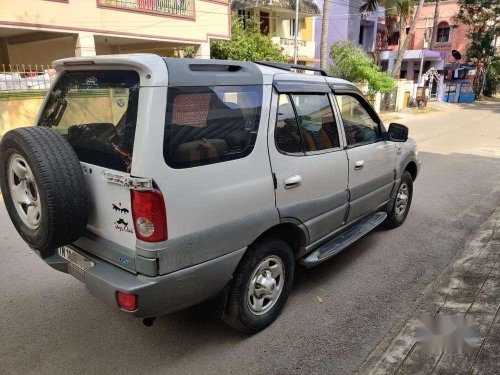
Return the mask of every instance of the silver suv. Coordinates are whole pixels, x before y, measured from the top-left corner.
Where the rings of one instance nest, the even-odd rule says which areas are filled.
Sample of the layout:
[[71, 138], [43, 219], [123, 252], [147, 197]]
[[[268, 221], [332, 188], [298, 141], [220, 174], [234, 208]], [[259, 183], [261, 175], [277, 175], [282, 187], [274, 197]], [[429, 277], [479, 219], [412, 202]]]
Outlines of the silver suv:
[[119, 55], [59, 60], [53, 63], [59, 74], [45, 100], [37, 120], [37, 126], [12, 130], [3, 137], [0, 146], [1, 187], [10, 217], [23, 239], [53, 268], [71, 274], [84, 283], [93, 295], [150, 324], [154, 318], [219, 296], [223, 302], [223, 320], [242, 332], [256, 332], [272, 323], [283, 308], [291, 290], [296, 262], [309, 268], [327, 260], [379, 225], [395, 228], [403, 223], [410, 208], [414, 181], [420, 168], [416, 145], [404, 125], [390, 124], [388, 131], [355, 85], [317, 70], [318, 75], [293, 73], [310, 68], [285, 64], [163, 58], [153, 55]]

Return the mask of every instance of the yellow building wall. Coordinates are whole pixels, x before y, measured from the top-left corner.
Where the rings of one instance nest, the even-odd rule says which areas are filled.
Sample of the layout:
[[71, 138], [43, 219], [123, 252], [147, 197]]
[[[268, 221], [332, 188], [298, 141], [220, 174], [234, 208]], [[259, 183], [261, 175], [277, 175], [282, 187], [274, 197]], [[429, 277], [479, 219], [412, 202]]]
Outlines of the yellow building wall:
[[302, 26], [300, 31], [301, 39], [305, 41], [313, 41], [314, 39], [314, 17], [307, 17], [306, 19], [305, 17], [305, 22], [301, 23], [301, 27]]
[[66, 36], [64, 37], [17, 44], [7, 45], [9, 56], [10, 65], [20, 64], [28, 65], [29, 64], [33, 66], [38, 64], [49, 65], [55, 60], [68, 57], [75, 57], [75, 43], [74, 36]]
[[201, 0], [190, 0], [195, 2], [195, 19], [190, 19], [160, 15], [152, 15], [145, 13], [98, 7], [95, 0], [71, 0], [67, 3], [51, 1], [31, 0], [23, 0], [21, 6], [19, 0], [0, 0], [0, 27], [5, 26], [35, 28], [46, 30], [80, 32], [91, 32], [106, 35], [126, 36], [170, 41], [189, 42], [206, 42], [211, 35], [221, 38], [229, 38], [230, 32], [229, 13], [230, 15], [229, 2], [225, 3], [210, 2]]
[[[70, 125], [77, 123], [108, 122], [116, 125], [123, 115], [127, 107], [117, 106], [117, 100], [122, 99], [128, 101], [128, 93], [116, 93], [112, 90], [102, 90], [101, 95], [89, 97], [82, 95], [70, 98], [63, 118], [59, 127], [63, 130]], [[0, 137], [8, 131], [15, 128], [34, 125], [35, 120], [44, 99], [43, 96], [44, 92], [34, 93], [30, 96], [18, 97], [14, 91], [12, 94], [5, 97], [0, 98]], [[25, 90], [23, 94], [29, 94]]]
[[35, 125], [34, 123], [40, 107], [42, 104], [44, 99], [42, 97], [38, 98], [8, 99], [6, 100], [0, 98], [0, 138], [8, 131], [15, 128]]
[[[10, 65], [30, 65], [33, 67], [36, 65], [51, 65], [54, 60], [75, 56], [75, 36], [70, 35], [63, 37], [24, 43], [7, 45]], [[144, 43], [137, 43], [129, 45], [107, 45], [97, 42], [95, 46], [97, 55], [124, 53], [152, 53], [167, 57], [173, 56], [177, 56], [174, 49], [165, 48], [165, 43], [160, 42], [154, 43], [145, 40]]]

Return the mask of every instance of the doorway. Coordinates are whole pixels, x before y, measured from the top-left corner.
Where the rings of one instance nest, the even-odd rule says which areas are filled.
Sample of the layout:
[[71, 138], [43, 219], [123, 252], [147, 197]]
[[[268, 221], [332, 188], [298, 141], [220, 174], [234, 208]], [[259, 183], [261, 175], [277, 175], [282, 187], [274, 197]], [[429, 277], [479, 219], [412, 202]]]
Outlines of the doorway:
[[267, 12], [260, 12], [260, 28], [261, 32], [263, 35], [267, 35], [269, 34], [270, 22], [270, 14]]

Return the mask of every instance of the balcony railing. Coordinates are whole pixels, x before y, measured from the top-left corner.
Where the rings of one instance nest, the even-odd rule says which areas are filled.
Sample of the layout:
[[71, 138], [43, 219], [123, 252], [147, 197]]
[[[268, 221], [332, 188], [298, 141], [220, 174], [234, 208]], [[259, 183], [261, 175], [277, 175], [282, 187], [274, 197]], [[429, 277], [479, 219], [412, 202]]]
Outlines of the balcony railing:
[[[272, 41], [276, 44], [280, 45], [281, 49], [289, 56], [294, 56], [295, 41], [293, 37], [287, 37], [273, 36]], [[314, 41], [307, 41], [299, 39], [297, 41], [298, 51], [298, 55], [304, 57], [311, 58], [315, 58], [315, 45]]]
[[159, 15], [169, 15], [187, 17], [192, 17], [194, 13], [193, 10], [193, 0], [98, 0], [99, 5], [103, 7], [112, 8]]
[[6, 65], [2, 64], [0, 67], [0, 98], [4, 92], [8, 91], [37, 90], [47, 90], [56, 77], [56, 73], [49, 65]]
[[[295, 45], [295, 39], [293, 38], [280, 37], [280, 44], [283, 45]], [[297, 42], [298, 46], [301, 47], [305, 47], [307, 46], [307, 42], [303, 40], [298, 39]]]

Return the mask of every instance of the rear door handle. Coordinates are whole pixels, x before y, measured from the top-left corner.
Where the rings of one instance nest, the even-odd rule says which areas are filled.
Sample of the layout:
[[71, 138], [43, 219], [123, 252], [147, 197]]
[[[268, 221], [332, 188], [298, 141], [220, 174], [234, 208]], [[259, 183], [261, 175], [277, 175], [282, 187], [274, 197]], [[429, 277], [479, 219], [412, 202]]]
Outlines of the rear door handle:
[[363, 168], [364, 166], [364, 160], [359, 160], [354, 163], [354, 169], [358, 170]]
[[300, 186], [302, 182], [302, 177], [299, 175], [294, 175], [289, 177], [284, 180], [284, 185], [285, 189], [289, 189]]

